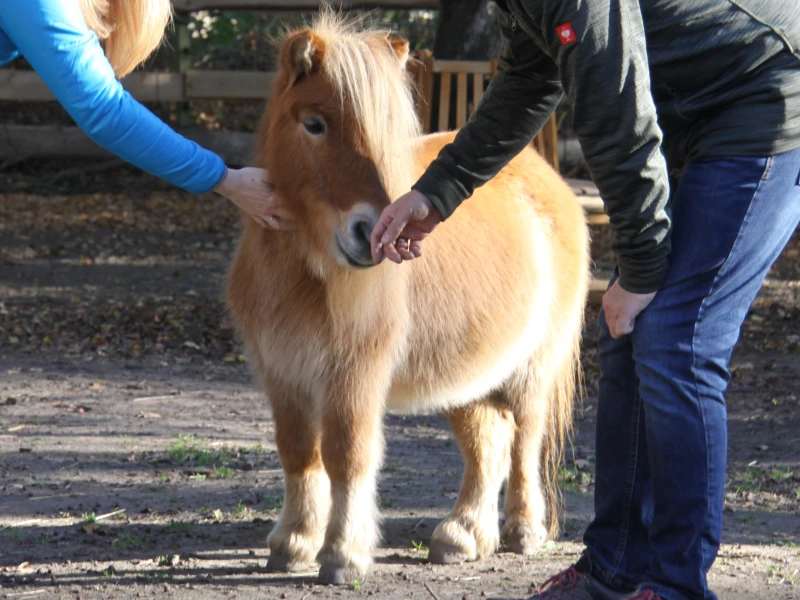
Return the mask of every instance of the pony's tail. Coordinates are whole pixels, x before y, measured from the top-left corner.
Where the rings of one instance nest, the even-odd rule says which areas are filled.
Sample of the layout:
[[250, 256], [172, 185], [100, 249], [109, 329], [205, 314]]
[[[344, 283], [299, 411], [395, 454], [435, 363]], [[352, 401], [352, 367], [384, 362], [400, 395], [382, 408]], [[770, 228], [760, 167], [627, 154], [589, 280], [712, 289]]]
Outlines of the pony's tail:
[[559, 485], [559, 474], [563, 463], [566, 445], [573, 431], [575, 400], [582, 398], [584, 389], [580, 358], [581, 343], [584, 320], [584, 308], [581, 303], [579, 314], [574, 316], [563, 334], [569, 336], [569, 345], [567, 351], [554, 366], [552, 386], [548, 406], [541, 456], [541, 485], [547, 509], [546, 525], [549, 539], [556, 539], [560, 531], [561, 520], [564, 510], [564, 498]]

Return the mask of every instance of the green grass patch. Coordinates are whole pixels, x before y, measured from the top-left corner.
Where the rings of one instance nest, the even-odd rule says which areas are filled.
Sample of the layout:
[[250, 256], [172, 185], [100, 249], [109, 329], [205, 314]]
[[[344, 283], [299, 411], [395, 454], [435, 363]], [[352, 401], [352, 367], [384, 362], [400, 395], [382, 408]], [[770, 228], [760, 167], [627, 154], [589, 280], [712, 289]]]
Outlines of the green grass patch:
[[206, 467], [213, 467], [218, 464], [223, 464], [231, 460], [231, 454], [225, 449], [208, 449], [203, 447], [202, 441], [192, 435], [182, 435], [165, 450], [166, 457], [172, 460], [184, 464], [191, 464], [195, 466]]
[[570, 491], [585, 491], [588, 485], [593, 483], [594, 479], [591, 473], [579, 469], [573, 465], [568, 466], [563, 466], [559, 469], [558, 476], [559, 485], [564, 489]]
[[412, 545], [421, 558], [426, 559], [428, 558], [429, 550], [422, 541], [418, 542], [411, 540]]

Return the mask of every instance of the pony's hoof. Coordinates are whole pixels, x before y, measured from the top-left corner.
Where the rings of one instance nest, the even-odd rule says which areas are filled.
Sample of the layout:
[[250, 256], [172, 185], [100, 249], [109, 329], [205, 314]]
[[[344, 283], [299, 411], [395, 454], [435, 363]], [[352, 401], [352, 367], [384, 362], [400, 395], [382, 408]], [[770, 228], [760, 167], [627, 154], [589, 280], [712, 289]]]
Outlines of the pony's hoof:
[[438, 564], [453, 564], [478, 561], [494, 553], [499, 544], [499, 532], [496, 523], [492, 531], [487, 518], [484, 528], [474, 519], [464, 515], [456, 517], [450, 517], [439, 523], [432, 535], [430, 543], [429, 561]]
[[547, 534], [544, 528], [537, 528], [527, 524], [520, 523], [515, 525], [508, 524], [503, 529], [503, 544], [508, 551], [526, 556], [534, 555], [542, 546], [547, 538]]
[[278, 553], [269, 555], [266, 567], [267, 571], [280, 572], [295, 572], [300, 571], [304, 568], [304, 564], [295, 560], [290, 556]]
[[432, 541], [428, 556], [429, 562], [436, 564], [458, 564], [466, 562], [470, 556], [462, 549], [445, 543], [433, 543]]
[[334, 564], [323, 564], [319, 570], [317, 580], [319, 584], [326, 585], [338, 585], [336, 586], [348, 585], [355, 582], [359, 578], [359, 574], [356, 569], [338, 566]]

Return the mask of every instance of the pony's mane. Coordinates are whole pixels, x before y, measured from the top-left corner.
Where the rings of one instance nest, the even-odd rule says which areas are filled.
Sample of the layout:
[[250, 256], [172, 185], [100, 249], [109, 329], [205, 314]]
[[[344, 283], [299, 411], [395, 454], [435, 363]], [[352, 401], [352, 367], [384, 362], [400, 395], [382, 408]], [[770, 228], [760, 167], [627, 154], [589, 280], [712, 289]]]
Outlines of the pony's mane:
[[331, 9], [324, 9], [316, 16], [309, 29], [325, 43], [322, 70], [341, 98], [343, 108], [348, 104], [360, 126], [368, 147], [383, 179], [384, 186], [392, 199], [409, 190], [412, 183], [414, 157], [413, 146], [421, 133], [421, 126], [415, 108], [413, 90], [406, 69], [398, 69], [398, 59], [388, 42], [390, 32], [362, 26], [361, 20], [347, 19]]

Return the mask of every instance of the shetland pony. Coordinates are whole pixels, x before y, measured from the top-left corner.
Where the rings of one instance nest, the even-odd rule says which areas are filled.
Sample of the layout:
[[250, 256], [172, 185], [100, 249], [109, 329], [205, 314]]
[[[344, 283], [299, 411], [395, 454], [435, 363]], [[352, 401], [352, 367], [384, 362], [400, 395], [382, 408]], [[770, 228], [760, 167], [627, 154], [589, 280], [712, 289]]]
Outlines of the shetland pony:
[[[380, 537], [375, 487], [384, 448], [382, 421], [386, 411], [445, 411], [466, 463], [459, 495], [452, 512], [434, 529], [428, 558], [434, 562], [477, 561], [504, 545], [515, 553], [531, 553], [558, 530], [557, 472], [572, 421], [573, 401], [579, 377], [579, 349], [589, 277], [588, 232], [583, 210], [565, 182], [534, 150], [527, 148], [426, 238], [422, 257], [399, 265], [387, 261], [375, 266], [370, 255], [370, 233], [383, 208], [408, 188], [455, 133], [421, 136], [407, 66], [409, 44], [323, 12], [309, 28], [288, 33], [281, 44], [278, 73], [257, 136], [256, 165], [269, 169], [277, 192], [294, 212], [299, 227], [286, 233], [263, 229], [248, 217], [227, 280], [227, 302], [254, 371], [271, 404], [285, 480], [283, 511], [268, 538], [270, 570], [291, 571], [317, 561], [320, 582], [342, 584], [365, 575]], [[506, 483], [503, 530], [499, 525], [499, 493]]]

